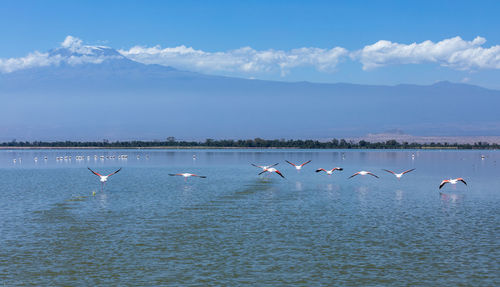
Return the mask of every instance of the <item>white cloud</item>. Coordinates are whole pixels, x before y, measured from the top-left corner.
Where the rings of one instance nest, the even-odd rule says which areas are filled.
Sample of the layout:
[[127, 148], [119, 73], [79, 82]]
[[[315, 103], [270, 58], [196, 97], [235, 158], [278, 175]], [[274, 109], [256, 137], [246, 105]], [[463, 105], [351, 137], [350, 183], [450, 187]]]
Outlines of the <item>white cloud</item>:
[[82, 40], [78, 38], [68, 35], [65, 39], [61, 44], [61, 47], [66, 48], [67, 48], [74, 51], [82, 46]]
[[192, 47], [181, 46], [170, 48], [161, 48], [160, 46], [148, 47], [136, 46], [126, 50], [120, 50], [119, 52], [126, 57], [139, 62], [149, 64], [156, 64], [172, 66], [183, 69], [201, 71], [218, 71], [251, 73], [280, 71], [284, 75], [291, 69], [298, 67], [305, 67], [310, 66], [322, 71], [333, 71], [339, 62], [344, 58], [348, 56], [348, 51], [340, 47], [336, 47], [331, 49], [309, 48], [294, 49], [289, 51], [277, 50], [265, 50], [259, 51], [249, 47], [244, 47], [239, 49], [222, 52], [207, 52], [200, 50], [193, 49]]
[[49, 57], [49, 54], [47, 53], [34, 52], [27, 55], [27, 56], [19, 58], [0, 59], [0, 72], [9, 73], [18, 70], [29, 68], [47, 66], [54, 64], [58, 64], [60, 61], [60, 57]]
[[299, 67], [313, 68], [321, 72], [334, 72], [339, 63], [349, 57], [353, 60], [361, 62], [364, 70], [395, 64], [410, 64], [433, 63], [459, 70], [500, 69], [500, 46], [483, 47], [486, 41], [483, 37], [477, 37], [471, 41], [466, 41], [459, 37], [449, 38], [438, 42], [426, 41], [420, 43], [404, 44], [383, 40], [366, 46], [360, 50], [349, 51], [341, 47], [336, 47], [329, 49], [307, 47], [289, 50], [256, 50], [250, 47], [243, 47], [235, 50], [210, 52], [183, 46], [162, 48], [158, 46], [149, 47], [135, 46], [127, 50], [119, 50], [119, 53], [109, 47], [85, 45], [81, 39], [71, 36], [67, 36], [58, 48], [47, 53], [35, 52], [19, 58], [0, 59], [0, 72], [6, 73], [29, 68], [64, 64], [75, 65], [89, 63], [101, 63], [108, 59], [126, 57], [141, 63], [171, 66], [181, 69], [205, 72], [221, 72], [245, 74], [251, 76], [260, 73], [280, 73], [284, 76], [293, 69]]
[[[67, 36], [61, 44], [61, 48], [65, 50], [57, 49], [49, 53], [43, 53], [36, 51], [27, 55], [27, 56], [18, 58], [0, 59], [0, 73], [8, 73], [23, 69], [56, 65], [55, 66], [65, 63], [71, 65], [75, 65], [87, 63], [97, 64], [112, 58], [123, 57], [118, 54], [116, 55], [108, 55], [104, 53], [108, 47], [83, 45], [81, 39], [71, 36]], [[68, 53], [64, 51], [64, 50], [70, 51]]]
[[352, 58], [360, 61], [363, 65], [363, 69], [366, 70], [393, 64], [409, 64], [434, 63], [460, 70], [487, 69], [500, 69], [500, 46], [493, 46], [489, 48], [480, 47], [487, 41], [483, 37], [477, 37], [471, 41], [466, 41], [459, 37], [453, 38], [445, 39], [436, 43], [428, 40], [420, 43], [405, 44], [395, 43], [384, 40], [379, 41], [374, 44], [366, 46], [362, 49], [351, 54]]

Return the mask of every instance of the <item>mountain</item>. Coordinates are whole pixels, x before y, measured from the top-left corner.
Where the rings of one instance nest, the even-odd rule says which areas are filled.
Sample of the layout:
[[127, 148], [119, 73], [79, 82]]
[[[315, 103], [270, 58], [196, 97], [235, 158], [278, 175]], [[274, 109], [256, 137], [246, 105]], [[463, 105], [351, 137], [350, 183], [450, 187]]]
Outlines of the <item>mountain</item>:
[[0, 97], [3, 103], [0, 109], [0, 141], [16, 140], [37, 140], [164, 139], [169, 136], [185, 139], [224, 138], [316, 138], [349, 137], [392, 130], [400, 130], [413, 135], [438, 136], [488, 136], [500, 134], [500, 120], [497, 109], [500, 105], [500, 92], [471, 85], [441, 82], [430, 85], [400, 85], [394, 86], [360, 85], [343, 83], [327, 84], [304, 82], [279, 82], [206, 75], [158, 65], [147, 65], [130, 60], [111, 48], [86, 46], [86, 49], [57, 48], [48, 52], [49, 58], [58, 60], [55, 64], [0, 74]]

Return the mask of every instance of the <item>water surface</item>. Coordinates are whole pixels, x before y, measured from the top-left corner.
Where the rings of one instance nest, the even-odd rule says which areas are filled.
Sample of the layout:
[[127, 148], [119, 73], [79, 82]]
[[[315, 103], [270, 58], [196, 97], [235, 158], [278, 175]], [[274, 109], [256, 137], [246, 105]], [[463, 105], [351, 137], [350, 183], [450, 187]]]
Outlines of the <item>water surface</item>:
[[[283, 150], [36, 150], [18, 151], [2, 150], [0, 156], [0, 282], [6, 286], [29, 285], [246, 285], [269, 286], [292, 285], [308, 286], [327, 285], [449, 285], [500, 286], [500, 184], [499, 151], [413, 151]], [[286, 179], [273, 174], [258, 176], [259, 170], [249, 164], [276, 164]], [[122, 166], [122, 171], [110, 178], [103, 191], [97, 178], [86, 167], [107, 174]], [[468, 184], [447, 185], [440, 191], [438, 187], [441, 179], [463, 177]], [[188, 172], [206, 175], [207, 179], [170, 177], [167, 173]], [[398, 170], [417, 169], [398, 180], [381, 168]], [[343, 171], [330, 176], [313, 172], [317, 168], [329, 169], [337, 166], [344, 167]], [[380, 179], [367, 176], [348, 179], [350, 175], [362, 169], [374, 172]], [[300, 163], [310, 159], [311, 163], [298, 172], [283, 160]], [[55, 161], [58, 156], [69, 156], [66, 160]], [[128, 155], [128, 159], [117, 159], [122, 154]], [[84, 160], [76, 160], [76, 156], [84, 156]]]

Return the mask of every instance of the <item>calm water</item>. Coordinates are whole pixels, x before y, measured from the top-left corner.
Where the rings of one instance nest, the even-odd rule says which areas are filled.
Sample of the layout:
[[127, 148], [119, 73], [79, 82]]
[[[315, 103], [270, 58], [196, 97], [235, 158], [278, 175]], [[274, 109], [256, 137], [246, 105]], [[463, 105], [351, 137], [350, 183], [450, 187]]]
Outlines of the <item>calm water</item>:
[[[322, 285], [443, 285], [500, 286], [500, 151], [342, 151], [178, 150], [89, 150], [38, 151], [0, 151], [0, 283], [6, 286], [25, 285], [264, 285], [272, 286], [287, 285], [313, 286]], [[111, 177], [102, 193], [98, 178], [87, 170], [87, 166], [105, 174], [123, 166], [122, 172]], [[249, 164], [275, 164], [287, 179], [273, 174], [258, 176], [259, 170]], [[462, 176], [468, 184], [446, 185], [440, 194], [438, 187], [441, 179]], [[171, 177], [166, 174], [186, 171], [206, 175], [208, 179]], [[330, 176], [313, 172], [317, 167], [330, 168], [340, 165], [345, 170]], [[380, 168], [400, 170], [417, 168], [399, 180]], [[360, 169], [372, 171], [381, 178], [366, 177], [346, 178]], [[283, 161], [295, 162], [312, 161], [299, 172]], [[128, 159], [94, 159], [94, 155], [115, 155], [128, 154]], [[71, 160], [56, 162], [55, 156], [72, 156]], [[91, 156], [90, 160], [74, 160], [77, 155]]]

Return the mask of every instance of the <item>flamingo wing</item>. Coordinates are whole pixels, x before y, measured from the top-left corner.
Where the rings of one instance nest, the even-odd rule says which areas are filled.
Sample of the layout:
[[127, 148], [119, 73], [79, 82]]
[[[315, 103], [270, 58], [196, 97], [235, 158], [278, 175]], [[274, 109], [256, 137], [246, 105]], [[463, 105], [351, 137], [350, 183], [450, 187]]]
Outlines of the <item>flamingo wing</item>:
[[405, 174], [415, 170], [415, 168], [408, 170], [403, 172], [402, 174]]
[[377, 178], [380, 178], [378, 176], [370, 172], [366, 173], [370, 175], [371, 175]]
[[320, 168], [315, 171], [316, 172], [325, 171], [326, 173], [326, 170], [322, 168]]
[[286, 162], [295, 167], [296, 165], [293, 163], [292, 163], [287, 160], [285, 160]]
[[268, 168], [273, 167], [279, 164], [280, 163], [275, 163], [275, 164], [268, 166]]
[[88, 167], [89, 170], [94, 174], [98, 176], [102, 176], [102, 175], [94, 171]]
[[383, 170], [392, 174], [395, 174], [395, 172], [391, 171], [392, 170], [382, 169]]
[[281, 173], [280, 171], [276, 170], [275, 172], [283, 178], [285, 178]]
[[262, 168], [262, 166], [254, 165], [256, 164], [251, 163], [251, 165], [259, 168]]
[[339, 170], [339, 171], [343, 171], [343, 168], [339, 167], [335, 167], [332, 171]]
[[257, 175], [260, 175], [264, 173], [267, 172], [267, 169], [264, 170]]
[[119, 168], [119, 169], [112, 173], [106, 176], [111, 176], [119, 172], [119, 170], [120, 172], [122, 168]]
[[167, 174], [170, 176], [182, 176], [182, 174]]
[[305, 162], [300, 165], [301, 166], [303, 166], [311, 162], [311, 160], [309, 160]]
[[360, 174], [359, 172], [358, 172], [354, 174], [349, 177], [350, 178], [351, 178]]
[[449, 182], [448, 180], [444, 180], [440, 183], [439, 188], [440, 190], [445, 184]]
[[467, 184], [463, 178], [457, 178], [457, 180], [463, 182], [466, 186]]

